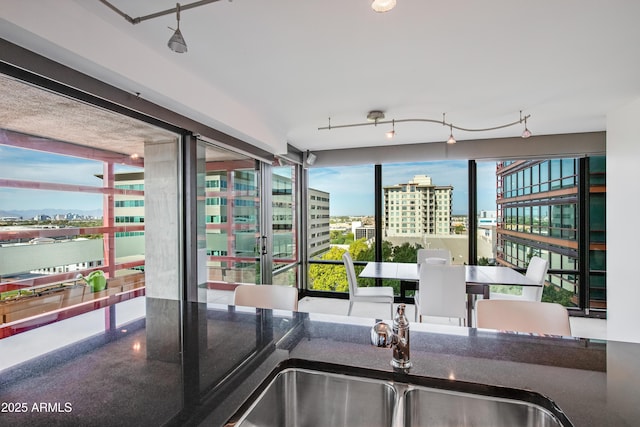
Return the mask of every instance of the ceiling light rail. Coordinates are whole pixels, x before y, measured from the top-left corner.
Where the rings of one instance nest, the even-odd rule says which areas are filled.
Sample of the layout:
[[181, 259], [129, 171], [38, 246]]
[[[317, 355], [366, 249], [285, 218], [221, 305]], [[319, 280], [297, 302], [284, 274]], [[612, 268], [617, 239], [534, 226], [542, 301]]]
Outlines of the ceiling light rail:
[[202, 0], [187, 4], [177, 6], [173, 8], [142, 16], [133, 18], [119, 9], [107, 0], [98, 0], [123, 18], [128, 22], [134, 25], [144, 21], [166, 15], [177, 13], [179, 9], [181, 11], [220, 1], [222, 0]]
[[453, 129], [468, 132], [485, 132], [497, 130], [525, 123], [524, 124], [525, 128], [522, 134], [522, 138], [529, 138], [532, 134], [527, 127], [527, 121], [531, 116], [530, 114], [523, 116], [520, 110], [520, 117], [518, 120], [500, 125], [483, 128], [471, 128], [458, 126], [446, 121], [444, 112], [442, 120], [426, 118], [412, 118], [402, 119], [384, 120], [385, 117], [383, 111], [374, 110], [367, 114], [368, 122], [337, 125], [331, 123], [331, 118], [329, 118], [329, 125], [324, 127], [319, 127], [318, 130], [327, 130], [343, 128], [347, 128], [369, 126], [375, 126], [385, 124], [392, 124], [392, 131], [386, 132], [387, 136], [391, 133], [395, 136], [395, 124], [401, 123], [418, 122], [439, 124], [450, 128], [450, 135], [448, 143], [455, 143], [453, 136]]
[[220, 1], [221, 0], [202, 0], [184, 5], [180, 5], [180, 3], [176, 3], [176, 7], [158, 12], [134, 18], [119, 9], [107, 0], [98, 0], [117, 14], [124, 18], [128, 22], [134, 25], [147, 20], [175, 13], [177, 22], [177, 28], [174, 30], [173, 28], [169, 27], [174, 32], [167, 44], [170, 49], [177, 53], [184, 53], [188, 50], [187, 45], [180, 29], [180, 12], [186, 10], [212, 3]]

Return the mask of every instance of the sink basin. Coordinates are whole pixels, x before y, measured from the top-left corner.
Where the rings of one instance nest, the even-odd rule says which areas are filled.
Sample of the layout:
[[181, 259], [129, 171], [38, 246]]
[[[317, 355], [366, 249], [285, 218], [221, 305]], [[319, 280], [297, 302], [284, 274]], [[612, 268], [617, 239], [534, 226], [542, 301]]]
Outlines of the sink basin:
[[280, 372], [235, 426], [288, 427], [307, 427], [324, 425], [337, 427], [356, 426], [368, 427], [375, 426], [393, 426], [394, 411], [397, 394], [394, 386], [386, 382], [323, 372], [312, 371], [301, 369], [289, 368]]
[[454, 426], [482, 426], [503, 427], [522, 426], [559, 427], [563, 426], [559, 419], [546, 409], [538, 405], [528, 402], [426, 388], [409, 389], [405, 394], [404, 405], [404, 427], [423, 426], [439, 426], [443, 427]]
[[571, 423], [554, 402], [539, 394], [530, 391], [372, 370], [308, 361], [290, 360], [274, 371], [227, 423], [224, 427], [300, 427], [323, 426], [345, 427], [360, 426], [364, 427], [465, 426], [481, 426], [572, 427]]

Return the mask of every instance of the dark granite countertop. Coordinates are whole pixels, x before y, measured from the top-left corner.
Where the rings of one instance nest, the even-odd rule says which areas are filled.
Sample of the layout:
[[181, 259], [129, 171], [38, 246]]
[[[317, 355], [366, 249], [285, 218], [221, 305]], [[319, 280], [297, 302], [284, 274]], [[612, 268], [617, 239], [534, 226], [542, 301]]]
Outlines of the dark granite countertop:
[[[369, 331], [375, 320], [361, 318], [259, 310], [236, 310], [232, 307], [197, 305], [195, 318], [181, 318], [190, 328], [176, 328], [174, 333], [185, 342], [180, 351], [152, 357], [148, 350], [158, 338], [149, 327], [150, 318], [139, 320], [82, 340], [0, 372], [0, 402], [9, 410], [8, 403], [26, 403], [24, 412], [6, 411], [0, 415], [1, 422], [10, 425], [190, 425], [223, 426], [260, 384], [282, 363], [293, 359], [337, 364], [349, 369], [363, 368], [380, 372], [392, 372], [390, 349], [375, 348], [369, 344]], [[413, 366], [405, 378], [408, 383], [425, 377], [535, 391], [551, 399], [561, 408], [575, 426], [637, 426], [640, 413], [637, 396], [640, 390], [640, 344], [569, 338], [545, 337], [425, 324], [411, 324], [411, 358]], [[104, 319], [85, 316], [71, 321], [104, 323]], [[52, 335], [65, 333], [62, 326], [74, 327], [68, 323], [49, 328]], [[48, 410], [38, 410], [41, 403], [48, 405]]]
[[[640, 389], [640, 345], [574, 338], [547, 337], [454, 327], [422, 324], [411, 324], [411, 358], [413, 365], [406, 377], [406, 383], [427, 377], [513, 388], [533, 391], [549, 398], [561, 408], [575, 426], [635, 426], [640, 418], [640, 407], [633, 402]], [[390, 349], [375, 348], [369, 344], [369, 331], [375, 320], [322, 315], [302, 314], [301, 325], [297, 336], [278, 346], [279, 350], [287, 353], [288, 358], [334, 363], [348, 367], [366, 368], [386, 372], [393, 372], [390, 362], [392, 354]], [[235, 411], [223, 404], [213, 411], [202, 425], [223, 425]]]

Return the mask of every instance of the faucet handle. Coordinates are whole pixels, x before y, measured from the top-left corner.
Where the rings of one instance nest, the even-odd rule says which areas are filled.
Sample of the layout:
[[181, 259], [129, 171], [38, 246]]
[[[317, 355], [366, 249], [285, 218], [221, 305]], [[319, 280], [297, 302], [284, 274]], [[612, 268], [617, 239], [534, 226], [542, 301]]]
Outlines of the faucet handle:
[[[406, 370], [412, 366], [409, 354], [410, 350], [409, 343], [409, 334], [408, 321], [404, 327], [397, 331], [397, 323], [394, 319], [394, 328], [383, 322], [376, 323], [371, 329], [370, 337], [372, 345], [379, 347], [393, 347], [393, 355], [391, 364], [394, 368], [398, 368]], [[406, 317], [402, 314], [405, 319], [406, 322]]]
[[387, 348], [392, 346], [394, 343], [395, 334], [393, 332], [392, 328], [386, 323], [382, 322], [378, 322], [372, 327], [370, 335], [371, 344], [378, 347], [383, 347]]
[[394, 321], [394, 326], [401, 328], [405, 328], [409, 326], [409, 322], [408, 319], [405, 314], [406, 306], [405, 304], [399, 304], [397, 308], [396, 315], [394, 316], [393, 323]]

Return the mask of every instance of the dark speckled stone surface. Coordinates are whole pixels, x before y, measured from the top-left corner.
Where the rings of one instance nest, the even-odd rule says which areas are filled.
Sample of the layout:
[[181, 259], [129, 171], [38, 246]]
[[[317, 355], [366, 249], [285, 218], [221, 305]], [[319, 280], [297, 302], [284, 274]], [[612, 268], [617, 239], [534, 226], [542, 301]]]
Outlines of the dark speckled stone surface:
[[[372, 347], [368, 342], [369, 331], [375, 320], [299, 313], [274, 313], [270, 310], [242, 311], [197, 307], [196, 318], [185, 318], [186, 330], [179, 362], [147, 357], [147, 329], [143, 321], [90, 338], [0, 372], [0, 403], [28, 403], [27, 412], [7, 412], [0, 414], [0, 425], [115, 425], [194, 425], [223, 426], [242, 404], [280, 362], [295, 358], [391, 372], [391, 350]], [[414, 365], [406, 376], [408, 381], [431, 377], [535, 391], [554, 400], [576, 426], [636, 426], [640, 417], [640, 345], [569, 338], [542, 337], [421, 324], [411, 324], [411, 358]], [[31, 405], [41, 402], [49, 403], [52, 410], [59, 401], [63, 411], [35, 412]], [[68, 402], [73, 409], [65, 413], [63, 405]]]

